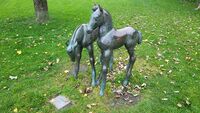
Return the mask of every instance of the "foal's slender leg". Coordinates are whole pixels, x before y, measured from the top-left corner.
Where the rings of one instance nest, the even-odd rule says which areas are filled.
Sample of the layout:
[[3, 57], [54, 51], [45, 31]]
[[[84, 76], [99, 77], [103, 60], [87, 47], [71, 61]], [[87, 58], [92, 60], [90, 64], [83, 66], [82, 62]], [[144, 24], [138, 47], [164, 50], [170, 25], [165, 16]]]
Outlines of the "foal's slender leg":
[[111, 52], [111, 55], [109, 63], [109, 67], [110, 71], [113, 71], [113, 52]]
[[[103, 65], [103, 50], [101, 50], [100, 59], [100, 64]], [[102, 74], [99, 74], [98, 78], [96, 82], [96, 85], [99, 85], [100, 81], [102, 78]]]
[[128, 50], [129, 56], [129, 62], [126, 69], [126, 77], [123, 83], [124, 86], [128, 85], [129, 80], [131, 75], [132, 75], [132, 69], [135, 62], [136, 58], [134, 54], [134, 49], [133, 48], [129, 48]]
[[[113, 71], [113, 51], [110, 56], [111, 56], [109, 62], [109, 67], [110, 71]], [[100, 60], [100, 64], [102, 64], [102, 57], [103, 59], [102, 55], [103, 53], [101, 51]]]
[[81, 55], [82, 51], [82, 47], [81, 46], [77, 46], [75, 52], [76, 50], [76, 60], [75, 69], [74, 76], [77, 80], [78, 76], [78, 75], [80, 64]]
[[101, 76], [102, 76], [102, 80], [100, 88], [100, 96], [103, 96], [104, 95], [104, 91], [106, 86], [106, 80], [108, 68], [109, 61], [111, 56], [112, 52], [111, 50], [105, 50], [103, 53], [102, 65]]
[[90, 58], [90, 63], [92, 67], [92, 86], [95, 86], [96, 84], [96, 75], [95, 62], [93, 50], [93, 45], [92, 44], [87, 47], [87, 48]]

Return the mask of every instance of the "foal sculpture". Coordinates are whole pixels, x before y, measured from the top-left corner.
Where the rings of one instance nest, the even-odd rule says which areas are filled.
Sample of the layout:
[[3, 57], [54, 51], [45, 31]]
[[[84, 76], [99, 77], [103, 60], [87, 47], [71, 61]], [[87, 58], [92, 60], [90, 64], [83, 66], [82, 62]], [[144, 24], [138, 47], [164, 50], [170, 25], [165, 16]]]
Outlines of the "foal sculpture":
[[125, 86], [128, 84], [132, 71], [133, 66], [136, 59], [134, 52], [134, 49], [137, 44], [141, 44], [142, 40], [142, 37], [141, 32], [140, 32], [136, 30], [131, 27], [127, 27], [117, 30], [113, 28], [112, 23], [112, 19], [110, 13], [100, 7], [100, 5], [95, 5], [92, 10], [93, 10], [88, 27], [87, 32], [90, 33], [94, 30], [99, 27], [99, 31], [100, 35], [97, 39], [97, 43], [99, 47], [101, 50], [102, 69], [98, 80], [97, 79], [97, 84], [101, 82], [100, 91], [100, 95], [103, 97], [106, 84], [106, 80], [108, 69], [108, 65], [113, 53], [113, 50], [122, 47], [120, 46], [125, 46], [126, 50], [127, 49], [129, 56], [129, 62], [126, 69], [126, 77], [123, 83], [124, 87]]
[[99, 31], [98, 27], [91, 32], [92, 33], [87, 33], [88, 24], [83, 24], [77, 28], [76, 29], [73, 34], [71, 39], [67, 47], [67, 52], [71, 59], [71, 61], [75, 62], [76, 60], [75, 69], [74, 75], [76, 79], [78, 76], [79, 69], [80, 65], [80, 62], [82, 50], [83, 48], [87, 48], [87, 50], [89, 54], [90, 59], [90, 63], [92, 67], [92, 86], [95, 86], [96, 84], [96, 77], [95, 62], [93, 50], [93, 43], [99, 35]]

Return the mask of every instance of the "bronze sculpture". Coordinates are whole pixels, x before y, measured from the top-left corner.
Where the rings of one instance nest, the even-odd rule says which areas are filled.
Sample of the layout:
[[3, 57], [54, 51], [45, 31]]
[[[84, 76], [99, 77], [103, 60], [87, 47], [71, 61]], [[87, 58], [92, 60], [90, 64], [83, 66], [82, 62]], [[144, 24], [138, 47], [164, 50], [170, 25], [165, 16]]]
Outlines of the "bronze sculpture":
[[[95, 85], [100, 83], [101, 80], [100, 93], [103, 97], [106, 84], [106, 78], [108, 70], [108, 64], [110, 68], [110, 70], [112, 70], [113, 58], [113, 50], [121, 47], [124, 45], [128, 52], [129, 56], [129, 62], [126, 69], [126, 77], [123, 83], [124, 87], [128, 84], [130, 77], [132, 74], [132, 70], [134, 63], [136, 59], [134, 52], [134, 49], [137, 44], [141, 44], [142, 40], [142, 36], [141, 32], [136, 30], [131, 27], [127, 27], [120, 29], [117, 30], [113, 28], [112, 19], [112, 18], [109, 12], [104, 9], [99, 5], [94, 5], [92, 9], [94, 11], [93, 12], [90, 19], [89, 24], [83, 24], [75, 30], [73, 34], [69, 44], [67, 47], [67, 52], [73, 62], [76, 61], [74, 77], [77, 78], [80, 62], [82, 49], [87, 48], [90, 57], [90, 61], [92, 68], [92, 86], [96, 86]], [[102, 66], [101, 68], [101, 72], [97, 81], [96, 82], [96, 77], [95, 62], [93, 50], [93, 43], [97, 38], [97, 43], [101, 51], [100, 61]]]
[[126, 77], [123, 83], [124, 87], [125, 86], [128, 84], [130, 76], [132, 71], [133, 65], [136, 59], [134, 52], [134, 47], [135, 49], [136, 44], [141, 44], [142, 40], [142, 37], [141, 32], [140, 32], [136, 30], [131, 27], [127, 27], [117, 30], [113, 28], [112, 24], [112, 20], [111, 16], [108, 11], [105, 10], [100, 7], [100, 5], [95, 5], [92, 10], [93, 10], [93, 12], [91, 16], [90, 21], [88, 25], [88, 29], [87, 32], [90, 33], [95, 29], [99, 27], [99, 31], [100, 35], [97, 40], [97, 43], [99, 47], [101, 50], [102, 58], [101, 56], [102, 64], [102, 68], [101, 72], [97, 81], [97, 85], [102, 79], [100, 91], [100, 95], [103, 97], [106, 84], [106, 78], [108, 69], [108, 65], [113, 53], [113, 50], [119, 48], [124, 45], [127, 50], [129, 54], [129, 62], [126, 69]]

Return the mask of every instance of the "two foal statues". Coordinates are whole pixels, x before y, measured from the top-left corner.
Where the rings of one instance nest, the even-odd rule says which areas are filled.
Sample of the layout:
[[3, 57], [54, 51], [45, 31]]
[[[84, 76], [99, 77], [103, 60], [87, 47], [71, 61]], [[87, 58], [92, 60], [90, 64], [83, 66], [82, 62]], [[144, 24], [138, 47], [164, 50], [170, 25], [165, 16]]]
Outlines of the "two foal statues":
[[[75, 30], [73, 35], [67, 48], [67, 52], [73, 62], [74, 61], [76, 60], [75, 70], [75, 74], [74, 75], [77, 79], [77, 73], [78, 75], [80, 61], [81, 57], [81, 53], [83, 48], [87, 48], [90, 57], [90, 61], [92, 68], [92, 86], [94, 86], [100, 84], [100, 95], [103, 96], [106, 85], [106, 77], [107, 77], [109, 62], [110, 64], [110, 68], [112, 69], [113, 54], [113, 50], [117, 49], [123, 46], [127, 49], [129, 56], [129, 62], [126, 68], [126, 77], [123, 83], [124, 86], [128, 85], [129, 80], [131, 75], [132, 75], [132, 70], [134, 63], [136, 59], [134, 52], [135, 47], [137, 44], [141, 44], [142, 40], [142, 36], [140, 32], [136, 30], [131, 27], [127, 27], [120, 29], [116, 30], [113, 26], [112, 22], [112, 18], [109, 12], [105, 10], [99, 5], [94, 5], [93, 9], [92, 7], [93, 12], [91, 16], [90, 20], [88, 24], [83, 24]], [[102, 67], [101, 68], [101, 72], [97, 80], [96, 79], [96, 74], [94, 57], [93, 50], [93, 41], [97, 41], [98, 46], [101, 50], [101, 54], [100, 59]]]

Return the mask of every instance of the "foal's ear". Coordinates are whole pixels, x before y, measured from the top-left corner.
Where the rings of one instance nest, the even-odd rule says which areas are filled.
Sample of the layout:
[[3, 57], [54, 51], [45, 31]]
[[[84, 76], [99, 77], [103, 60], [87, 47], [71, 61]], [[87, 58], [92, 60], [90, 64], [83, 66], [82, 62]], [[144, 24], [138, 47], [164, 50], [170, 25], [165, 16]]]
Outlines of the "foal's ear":
[[98, 4], [97, 5], [101, 12], [103, 12], [103, 8]]
[[97, 7], [98, 8], [96, 3], [94, 3], [92, 9], [93, 12], [96, 11]]

